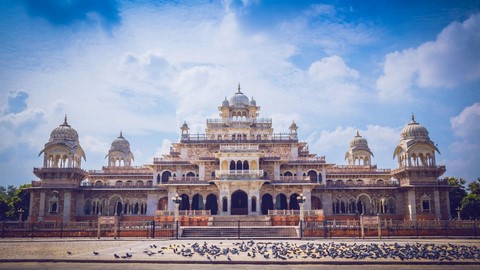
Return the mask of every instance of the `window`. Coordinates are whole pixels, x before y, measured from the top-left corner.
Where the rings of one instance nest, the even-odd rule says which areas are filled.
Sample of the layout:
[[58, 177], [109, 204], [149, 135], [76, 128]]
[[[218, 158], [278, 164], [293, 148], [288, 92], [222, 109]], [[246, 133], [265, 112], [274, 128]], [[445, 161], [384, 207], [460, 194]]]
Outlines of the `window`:
[[424, 193], [421, 198], [421, 202], [422, 212], [430, 212], [431, 207], [430, 202], [430, 196]]

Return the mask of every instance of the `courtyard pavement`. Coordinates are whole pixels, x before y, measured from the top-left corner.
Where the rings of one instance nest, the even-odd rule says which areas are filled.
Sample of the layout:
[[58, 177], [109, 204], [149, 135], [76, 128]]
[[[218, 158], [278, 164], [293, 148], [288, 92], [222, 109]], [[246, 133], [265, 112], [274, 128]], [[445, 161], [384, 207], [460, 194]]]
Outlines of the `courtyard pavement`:
[[[80, 264], [81, 268], [95, 269], [96, 265], [116, 263], [125, 265], [121, 269], [131, 269], [127, 266], [137, 264], [138, 268], [146, 264], [170, 264], [172, 270], [177, 265], [192, 264], [204, 269], [216, 265], [237, 265], [236, 269], [244, 269], [241, 265], [279, 265], [304, 266], [307, 270], [309, 265], [350, 265], [357, 270], [360, 265], [381, 266], [389, 265], [418, 266], [463, 266], [469, 269], [480, 269], [480, 239], [340, 239], [284, 240], [223, 240], [219, 239], [209, 240], [197, 240], [143, 239], [134, 238], [126, 239], [0, 239], [0, 269], [28, 269], [31, 263], [47, 265], [49, 263]], [[439, 269], [437, 268], [421, 268], [425, 269]]]

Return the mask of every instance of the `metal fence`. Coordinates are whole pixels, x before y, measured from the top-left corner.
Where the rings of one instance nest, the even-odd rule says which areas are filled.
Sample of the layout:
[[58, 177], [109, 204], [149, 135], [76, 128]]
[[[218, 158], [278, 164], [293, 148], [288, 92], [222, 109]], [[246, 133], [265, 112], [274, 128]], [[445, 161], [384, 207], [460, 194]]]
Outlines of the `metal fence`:
[[45, 237], [80, 237], [87, 238], [110, 237], [114, 238], [129, 237], [154, 238], [222, 238], [227, 239], [278, 238], [334, 238], [338, 237], [357, 238], [365, 237], [369, 238], [376, 237], [387, 238], [456, 237], [463, 237], [478, 238], [480, 233], [480, 221], [474, 220], [467, 220], [463, 221], [453, 220], [405, 221], [381, 220], [380, 224], [361, 224], [359, 220], [337, 220], [307, 221], [292, 223], [292, 220], [236, 221], [219, 221], [211, 220], [206, 223], [199, 223], [195, 226], [184, 226], [181, 221], [120, 221], [114, 224], [98, 224], [98, 222], [88, 221], [63, 223], [59, 222], [15, 222], [5, 221], [1, 223], [0, 234], [1, 238], [16, 237], [34, 238]]

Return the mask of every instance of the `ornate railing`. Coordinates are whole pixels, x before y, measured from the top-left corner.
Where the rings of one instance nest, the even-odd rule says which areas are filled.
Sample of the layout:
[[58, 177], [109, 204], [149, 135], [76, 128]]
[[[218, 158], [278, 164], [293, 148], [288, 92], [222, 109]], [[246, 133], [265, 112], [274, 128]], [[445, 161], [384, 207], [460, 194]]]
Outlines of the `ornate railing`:
[[258, 178], [263, 177], [264, 171], [262, 170], [217, 170], [216, 169], [215, 174], [218, 178], [231, 178], [229, 177], [238, 178]]

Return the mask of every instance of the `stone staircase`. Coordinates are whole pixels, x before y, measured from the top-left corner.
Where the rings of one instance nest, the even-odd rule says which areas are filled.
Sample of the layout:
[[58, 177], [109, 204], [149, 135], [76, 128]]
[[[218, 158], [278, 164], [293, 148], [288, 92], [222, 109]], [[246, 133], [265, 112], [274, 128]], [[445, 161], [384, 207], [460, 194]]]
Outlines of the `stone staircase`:
[[297, 228], [294, 226], [272, 226], [271, 221], [269, 216], [213, 216], [209, 219], [208, 226], [201, 226], [181, 227], [180, 234], [180, 238], [208, 238], [231, 239], [246, 238], [244, 239], [262, 238], [266, 239], [271, 238], [298, 238]]

